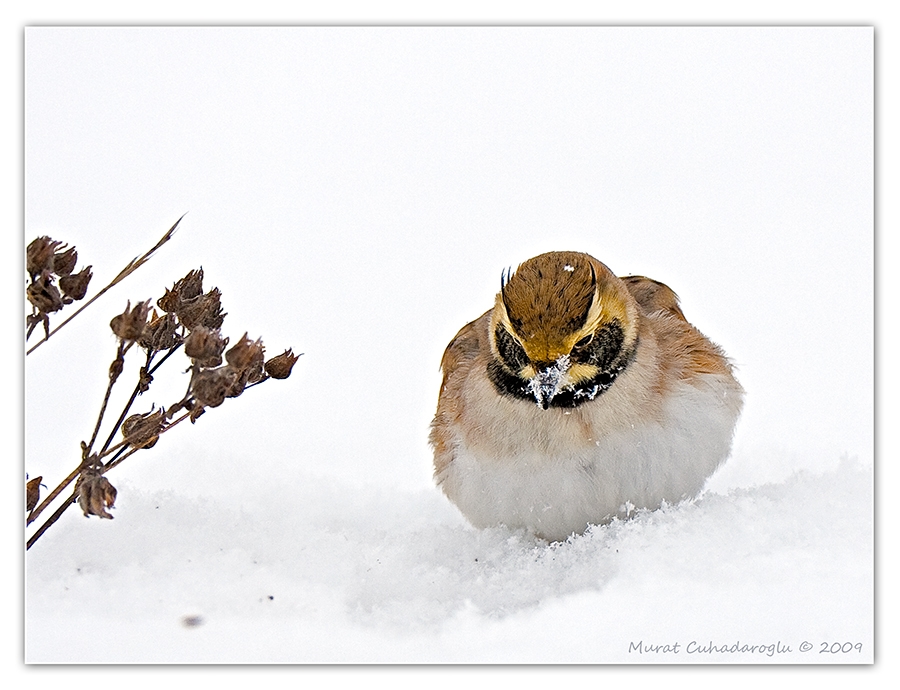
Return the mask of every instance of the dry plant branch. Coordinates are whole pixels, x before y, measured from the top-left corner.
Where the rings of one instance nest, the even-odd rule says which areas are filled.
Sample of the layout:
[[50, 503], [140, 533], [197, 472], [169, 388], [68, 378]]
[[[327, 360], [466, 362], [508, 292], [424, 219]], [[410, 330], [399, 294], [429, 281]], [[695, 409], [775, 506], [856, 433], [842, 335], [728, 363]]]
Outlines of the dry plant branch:
[[26, 550], [31, 548], [31, 547], [46, 531], [53, 524], [58, 520], [69, 506], [74, 503], [78, 492], [73, 492], [71, 496], [63, 502], [50, 518], [28, 539], [26, 546]]
[[[78, 487], [73, 492], [27, 541], [26, 549], [30, 549], [43, 533], [59, 519], [70, 506], [76, 503], [79, 495]], [[101, 466], [98, 472], [101, 476], [124, 461], [128, 457], [146, 446], [129, 447], [120, 457], [114, 459], [107, 464]], [[48, 504], [81, 473], [85, 466], [81, 465], [59, 486], [52, 497], [48, 497]], [[167, 426], [160, 430], [160, 434], [164, 433], [191, 416], [190, 412], [186, 412]], [[125, 451], [125, 442], [115, 447]], [[29, 515], [29, 524], [34, 520]]]
[[38, 348], [52, 336], [110, 289], [122, 281], [146, 263], [158, 249], [171, 239], [177, 227], [186, 214], [183, 214], [153, 247], [142, 255], [131, 260], [109, 284], [103, 288], [77, 310], [53, 329], [49, 331], [45, 312], [43, 321], [45, 328], [45, 337], [27, 350], [26, 355], [30, 354]]
[[[218, 407], [228, 398], [238, 397], [247, 389], [271, 379], [287, 379], [299, 356], [289, 350], [266, 361], [262, 341], [249, 339], [246, 333], [236, 344], [226, 350], [229, 340], [219, 332], [225, 317], [221, 307], [221, 292], [216, 288], [203, 292], [203, 270], [197, 269], [181, 279], [155, 303], [162, 313], [151, 307], [151, 299], [132, 306], [130, 300], [125, 311], [113, 318], [109, 325], [117, 338], [116, 354], [108, 369], [108, 382], [90, 441], [81, 443], [81, 458], [77, 467], [38, 504], [40, 483], [30, 482], [26, 526], [31, 525], [75, 481], [74, 490], [26, 542], [28, 549], [77, 501], [85, 515], [113, 519], [107, 509], [114, 506], [117, 491], [104, 475], [138, 451], [154, 447], [161, 436], [188, 418], [192, 424], [208, 409]], [[139, 399], [150, 390], [159, 369], [179, 350], [189, 358], [190, 383], [184, 396], [167, 407], [153, 405], [148, 412], [133, 414], [132, 410]], [[99, 450], [94, 450], [109, 409], [114, 387], [124, 372], [126, 354], [137, 349], [144, 351], [144, 360], [138, 371], [136, 384]], [[132, 273], [171, 237], [177, 222], [155, 247], [130, 263], [104, 291]], [[54, 252], [59, 243], [50, 246]]]

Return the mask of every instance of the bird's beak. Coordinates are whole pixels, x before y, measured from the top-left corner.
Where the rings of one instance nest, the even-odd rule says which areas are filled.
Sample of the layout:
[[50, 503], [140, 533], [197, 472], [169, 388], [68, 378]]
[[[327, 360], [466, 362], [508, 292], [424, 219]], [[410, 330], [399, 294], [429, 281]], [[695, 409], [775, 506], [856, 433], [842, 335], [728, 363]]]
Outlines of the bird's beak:
[[536, 374], [529, 384], [529, 388], [539, 406], [543, 409], [547, 410], [551, 402], [569, 378], [567, 376], [570, 366], [569, 357], [563, 356], [550, 365], [538, 365]]

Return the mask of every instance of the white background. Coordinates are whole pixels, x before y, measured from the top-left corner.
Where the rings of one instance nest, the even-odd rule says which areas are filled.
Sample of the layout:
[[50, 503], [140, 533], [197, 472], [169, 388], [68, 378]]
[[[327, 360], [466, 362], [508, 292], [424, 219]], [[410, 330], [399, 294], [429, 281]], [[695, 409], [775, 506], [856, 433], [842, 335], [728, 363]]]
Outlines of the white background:
[[140, 489], [175, 488], [181, 493], [223, 497], [320, 475], [329, 486], [415, 490], [429, 483], [427, 426], [436, 396], [440, 352], [457, 328], [489, 307], [502, 268], [555, 247], [589, 251], [620, 273], [642, 273], [664, 281], [680, 294], [687, 317], [732, 354], [749, 397], [731, 462], [712, 482], [719, 491], [785, 479], [796, 467], [828, 468], [844, 454], [872, 462], [872, 98], [866, 32], [684, 29], [355, 29], [308, 29], [299, 39], [286, 31], [136, 30], [110, 37], [108, 32], [27, 33], [25, 237], [46, 233], [73, 242], [101, 280], [145, 248], [185, 210], [190, 211], [174, 240], [138, 274], [28, 361], [26, 470], [51, 476], [66, 471], [67, 428], [79, 440], [92, 420], [103, 380], [82, 370], [110, 358], [115, 344], [100, 327], [123, 301], [148, 298], [199, 263], [224, 294], [227, 333], [262, 335], [272, 352], [289, 345], [305, 353], [290, 382], [270, 384], [205, 416], [194, 429], [173, 432], [170, 449], [121, 470]]
[[[436, 398], [442, 349], [461, 326], [491, 307], [501, 271], [545, 250], [572, 249], [594, 254], [619, 274], [645, 274], [668, 284], [681, 296], [685, 314], [733, 357], [748, 393], [733, 468], [778, 453], [777, 473], [823, 461], [823, 454], [871, 457], [873, 404], [873, 110], [871, 30], [759, 28], [321, 27], [317, 28], [35, 28], [26, 32], [26, 234], [67, 239], [93, 265], [98, 286], [188, 211], [176, 237], [141, 274], [107, 297], [54, 348], [42, 348], [29, 358], [28, 422], [70, 403], [50, 393], [67, 381], [88, 401], [101, 400], [105, 381], [76, 358], [114, 357], [115, 342], [105, 323], [130, 300], [148, 299], [198, 265], [224, 294], [227, 334], [262, 336], [273, 353], [289, 345], [304, 354], [295, 379], [209, 414], [201, 426], [235, 453], [243, 445], [277, 458], [256, 469], [290, 483], [293, 469], [325, 470], [370, 483], [422, 480], [429, 468], [425, 436]], [[63, 459], [71, 436], [30, 435], [29, 457]], [[81, 430], [97, 407], [86, 403], [82, 420], [60, 411], [51, 417]], [[68, 353], [61, 373], [51, 365], [61, 347]], [[194, 490], [207, 481], [200, 472], [183, 480]]]

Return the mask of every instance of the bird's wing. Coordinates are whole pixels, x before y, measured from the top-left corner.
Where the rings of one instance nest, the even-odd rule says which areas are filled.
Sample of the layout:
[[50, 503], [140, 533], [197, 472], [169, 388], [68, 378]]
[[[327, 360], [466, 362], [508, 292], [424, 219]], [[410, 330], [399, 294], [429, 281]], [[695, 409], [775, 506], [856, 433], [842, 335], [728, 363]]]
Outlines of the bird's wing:
[[689, 378], [697, 374], [705, 374], [732, 375], [732, 367], [723, 350], [687, 321], [680, 308], [677, 294], [663, 283], [641, 276], [628, 276], [622, 278], [632, 295], [653, 323], [657, 339], [663, 349], [669, 353], [668, 361], [679, 370], [679, 377]]
[[443, 372], [443, 384], [446, 385], [448, 379], [462, 362], [471, 360], [478, 354], [480, 347], [479, 327], [484, 316], [465, 325], [457, 334], [446, 348], [441, 361], [441, 368]]
[[648, 314], [661, 311], [670, 313], [682, 320], [686, 321], [683, 313], [680, 308], [677, 294], [664, 284], [643, 276], [626, 276], [621, 278], [632, 295], [644, 311]]
[[[453, 339], [445, 350], [441, 363], [443, 378], [436, 415], [432, 423], [429, 439], [434, 451], [435, 477], [440, 485], [445, 470], [453, 461], [456, 449], [454, 426], [460, 415], [464, 382], [473, 362], [478, 358], [487, 327], [488, 312], [480, 318], [464, 326]], [[483, 346], [488, 347], [487, 341]]]

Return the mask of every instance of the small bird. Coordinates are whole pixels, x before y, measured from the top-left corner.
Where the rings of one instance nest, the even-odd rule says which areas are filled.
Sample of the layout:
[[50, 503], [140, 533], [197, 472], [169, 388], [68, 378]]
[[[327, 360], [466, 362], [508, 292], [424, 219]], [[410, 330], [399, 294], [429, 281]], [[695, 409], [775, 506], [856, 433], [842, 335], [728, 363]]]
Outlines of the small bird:
[[696, 497], [707, 479], [729, 455], [734, 428], [742, 407], [743, 391], [724, 352], [684, 319], [676, 294], [662, 283], [640, 276], [617, 277], [603, 263], [582, 252], [548, 252], [524, 262], [514, 273], [504, 272], [493, 308], [461, 329], [442, 357], [443, 381], [430, 435], [437, 484], [475, 527], [504, 526], [527, 529], [548, 541], [560, 541], [591, 526], [630, 516], [636, 509], [653, 509]]

